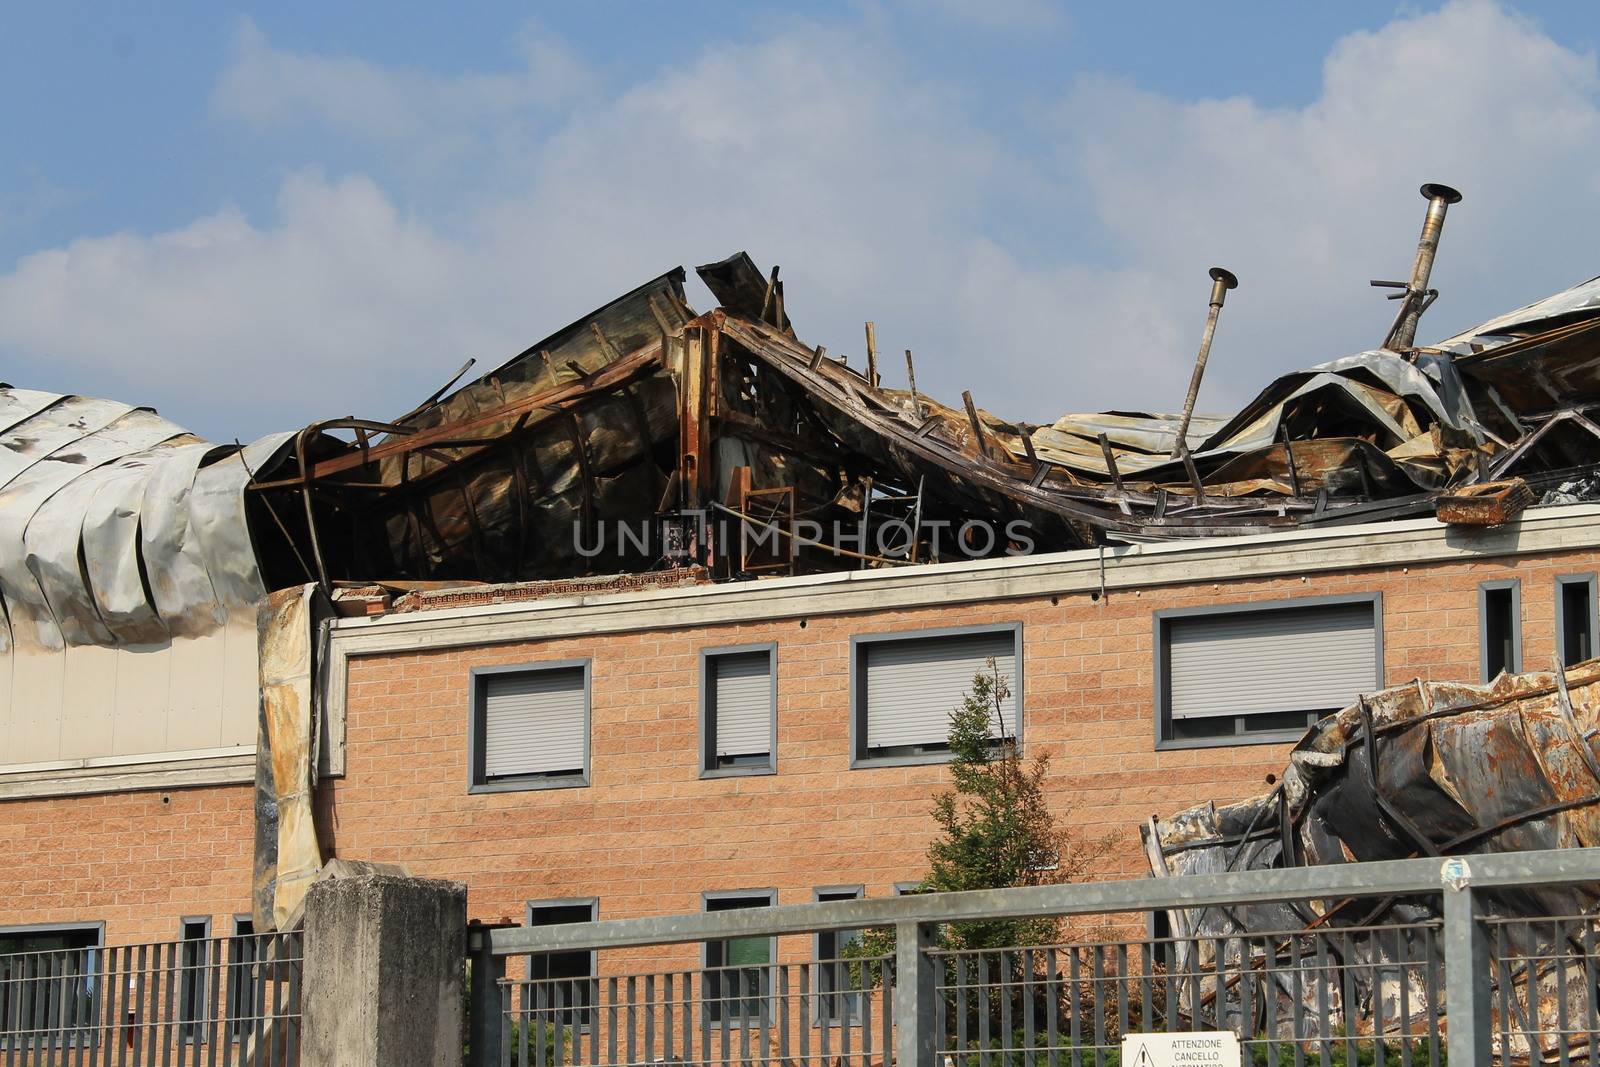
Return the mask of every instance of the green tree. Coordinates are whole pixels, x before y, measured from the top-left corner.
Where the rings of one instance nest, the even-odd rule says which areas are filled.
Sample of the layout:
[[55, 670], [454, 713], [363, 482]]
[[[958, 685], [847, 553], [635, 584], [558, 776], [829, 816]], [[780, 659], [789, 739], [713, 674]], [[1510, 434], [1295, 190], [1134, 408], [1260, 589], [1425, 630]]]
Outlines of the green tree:
[[[951, 786], [936, 796], [931, 813], [939, 832], [927, 848], [928, 868], [917, 892], [945, 892], [1052, 884], [1074, 880], [1083, 873], [1092, 852], [1051, 809], [1047, 796], [1048, 754], [1041, 751], [1024, 761], [1015, 741], [1015, 724], [1005, 722], [1004, 707], [1011, 694], [1010, 682], [990, 660], [952, 715], [949, 733]], [[1050, 918], [965, 922], [941, 927], [937, 939], [942, 948], [981, 949], [1052, 943], [1060, 937], [1060, 920]], [[869, 930], [853, 952], [867, 957], [893, 952], [893, 930]]]

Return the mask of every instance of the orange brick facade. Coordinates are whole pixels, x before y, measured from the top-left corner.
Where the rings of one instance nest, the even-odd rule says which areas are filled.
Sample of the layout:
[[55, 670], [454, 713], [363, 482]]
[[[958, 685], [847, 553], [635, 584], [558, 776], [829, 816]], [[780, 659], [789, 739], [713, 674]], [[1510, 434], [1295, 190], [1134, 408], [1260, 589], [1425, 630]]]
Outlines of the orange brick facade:
[[[347, 776], [324, 791], [324, 825], [343, 856], [406, 862], [416, 873], [466, 880], [473, 917], [521, 922], [528, 900], [598, 896], [603, 919], [700, 910], [702, 891], [776, 887], [779, 903], [808, 903], [816, 886], [863, 884], [872, 897], [922, 873], [931, 797], [948, 779], [942, 765], [850, 769], [848, 659], [851, 635], [993, 623], [1023, 623], [1025, 750], [1049, 753], [1057, 807], [1086, 836], [1111, 838], [1094, 869], [1103, 878], [1142, 875], [1137, 827], [1153, 813], [1262, 793], [1266, 774], [1280, 772], [1289, 746], [1278, 744], [1157, 751], [1153, 740], [1152, 613], [1161, 609], [1327, 595], [1382, 593], [1386, 683], [1422, 676], [1478, 680], [1478, 585], [1492, 579], [1521, 578], [1524, 665], [1546, 669], [1554, 652], [1555, 575], [1596, 569], [1600, 556], [1592, 551], [1516, 561], [1436, 564], [1310, 577], [1213, 583], [1112, 594], [1101, 602], [1082, 594], [678, 630], [664, 630], [352, 659], [349, 670]], [[467, 794], [467, 727], [471, 668], [592, 658], [591, 786], [482, 795]], [[700, 649], [760, 642], [776, 642], [778, 685], [777, 775], [701, 780], [698, 759]]]
[[232, 933], [231, 917], [250, 912], [251, 860], [254, 834], [253, 789], [247, 785], [0, 802], [0, 926], [104, 922], [107, 945], [177, 940], [183, 918], [211, 916], [214, 936]]
[[[1099, 877], [1143, 874], [1136, 829], [1150, 814], [1260, 793], [1266, 774], [1280, 772], [1288, 746], [1277, 744], [1157, 751], [1153, 742], [1152, 613], [1160, 609], [1381, 592], [1385, 674], [1388, 684], [1424, 677], [1478, 680], [1478, 585], [1487, 580], [1519, 578], [1524, 669], [1547, 669], [1554, 651], [1555, 575], [1600, 570], [1600, 552], [1588, 551], [1118, 591], [1103, 599], [1077, 592], [962, 605], [615, 634], [352, 658], [348, 674], [345, 775], [321, 786], [318, 821], [328, 854], [405, 863], [417, 874], [466, 881], [473, 918], [521, 921], [528, 900], [597, 896], [603, 919], [701, 910], [701, 891], [776, 887], [780, 904], [809, 902], [816, 886], [863, 884], [873, 897], [922, 872], [931, 797], [947, 780], [941, 765], [850, 769], [848, 661], [851, 635], [994, 623], [1023, 624], [1025, 749], [1049, 754], [1057, 808], [1087, 836], [1111, 840], [1094, 865]], [[211, 915], [216, 933], [249, 907], [253, 792], [231, 786], [0, 802], [0, 925], [105, 921], [107, 943], [175, 938], [182, 916]], [[588, 787], [471, 795], [467, 789], [467, 728], [472, 667], [592, 659], [591, 783]], [[699, 654], [702, 648], [771, 641], [777, 643], [778, 721], [776, 775], [701, 779], [698, 766]]]

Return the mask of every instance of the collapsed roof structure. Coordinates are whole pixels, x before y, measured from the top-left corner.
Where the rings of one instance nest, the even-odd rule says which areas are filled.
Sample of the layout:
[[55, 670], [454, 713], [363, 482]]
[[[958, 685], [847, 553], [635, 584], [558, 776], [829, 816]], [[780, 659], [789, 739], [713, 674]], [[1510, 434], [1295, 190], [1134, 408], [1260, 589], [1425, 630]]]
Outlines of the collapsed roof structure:
[[[1379, 347], [1281, 376], [1230, 418], [1195, 416], [1193, 402], [1231, 275], [1218, 267], [1190, 401], [1178, 416], [1127, 411], [1065, 415], [1047, 426], [1007, 421], [979, 408], [970, 393], [950, 407], [918, 391], [909, 351], [904, 389], [886, 385], [870, 322], [865, 360], [856, 365], [800, 340], [780, 278], [742, 252], [696, 270], [720, 306], [702, 314], [687, 306], [681, 267], [644, 283], [460, 388], [447, 387], [396, 418], [336, 418], [244, 445], [211, 445], [143, 407], [0, 386], [0, 759], [14, 765], [169, 750], [163, 730], [202, 750], [258, 742], [260, 836], [276, 836], [281, 803], [285, 840], [300, 843], [286, 870], [312, 873], [318, 859], [306, 801], [317, 761], [312, 678], [316, 606], [302, 590], [372, 585], [427, 594], [439, 587], [612, 576], [739, 580], [775, 573], [911, 564], [1011, 551], [1014, 521], [1039, 552], [1142, 540], [1213, 537], [1424, 515], [1496, 522], [1529, 501], [1600, 497], [1600, 277], [1428, 347], [1413, 344], [1418, 320], [1437, 294], [1427, 283], [1452, 189], [1425, 185], [1429, 208], [1410, 281], [1395, 283], [1398, 313]], [[1197, 826], [1223, 840], [1264, 811], [1259, 805], [1160, 829], [1163, 849]], [[1455, 709], [1491, 696], [1424, 688], [1417, 699]], [[937, 531], [989, 530], [988, 541], [940, 542]], [[1355, 729], [1345, 714], [1312, 736], [1342, 739]], [[276, 845], [263, 843], [257, 872], [276, 878]], [[197, 734], [196, 709], [224, 706]], [[847, 549], [825, 530], [856, 530]], [[1387, 696], [1371, 703], [1382, 733]], [[606, 536], [621, 523], [647, 536]], [[272, 744], [294, 749], [272, 767]]]
[[[271, 590], [297, 584], [509, 582], [701, 565], [715, 577], [938, 560], [942, 549], [924, 530], [1024, 520], [1036, 551], [1117, 541], [1200, 537], [1421, 515], [1461, 489], [1521, 477], [1538, 492], [1594, 493], [1590, 477], [1600, 453], [1600, 278], [1428, 347], [1410, 344], [1417, 317], [1435, 295], [1426, 282], [1450, 190], [1426, 185], [1430, 208], [1412, 281], [1396, 285], [1403, 304], [1384, 346], [1281, 376], [1229, 419], [1118, 411], [1064, 416], [1046, 427], [1006, 421], [978, 408], [969, 393], [955, 409], [918, 392], [909, 352], [906, 389], [885, 385], [870, 323], [864, 366], [799, 341], [776, 269], [765, 276], [744, 252], [697, 270], [721, 306], [701, 315], [686, 305], [681, 267], [645, 283], [469, 383], [393, 419], [336, 418], [240, 447], [208, 445], [145, 409], [84, 398], [0, 388], [0, 581], [16, 642], [129, 644], [206, 625]], [[709, 531], [704, 514], [770, 530], [764, 549]], [[863, 530], [854, 552], [803, 532], [805, 519]], [[607, 523], [657, 523], [660, 536], [643, 545], [604, 536]], [[1218, 269], [1205, 348], [1231, 277]], [[1002, 553], [1014, 547], [1003, 536], [962, 554]]]

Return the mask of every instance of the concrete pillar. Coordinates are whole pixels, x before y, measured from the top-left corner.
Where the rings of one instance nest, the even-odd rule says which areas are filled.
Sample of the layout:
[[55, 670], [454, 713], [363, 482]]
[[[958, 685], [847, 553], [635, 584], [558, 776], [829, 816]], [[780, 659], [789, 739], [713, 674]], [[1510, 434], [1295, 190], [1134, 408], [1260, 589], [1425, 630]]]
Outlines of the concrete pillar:
[[466, 887], [459, 883], [387, 876], [367, 876], [317, 882], [306, 897], [302, 1067], [460, 1067], [462, 1061], [463, 979], [466, 949]]

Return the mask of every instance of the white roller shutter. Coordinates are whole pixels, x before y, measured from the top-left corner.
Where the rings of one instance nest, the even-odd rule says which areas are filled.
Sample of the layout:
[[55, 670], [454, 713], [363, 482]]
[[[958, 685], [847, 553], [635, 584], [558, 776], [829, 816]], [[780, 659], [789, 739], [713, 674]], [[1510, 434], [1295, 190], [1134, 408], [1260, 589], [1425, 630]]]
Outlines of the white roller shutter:
[[709, 664], [714, 705], [716, 756], [745, 756], [771, 753], [772, 694], [771, 655], [766, 651], [715, 655]]
[[585, 672], [580, 666], [487, 676], [484, 682], [484, 774], [489, 778], [531, 774], [581, 772], [584, 768], [586, 721]]
[[987, 670], [986, 661], [992, 657], [1000, 674], [1007, 679], [1013, 693], [1001, 706], [1007, 735], [1016, 736], [1016, 662], [1015, 633], [1008, 631], [951, 636], [880, 641], [867, 644], [864, 652], [866, 741], [868, 750], [905, 746], [938, 744], [947, 741], [951, 716], [971, 689], [975, 675]]
[[1177, 719], [1299, 711], [1337, 710], [1352, 704], [1360, 694], [1378, 689], [1375, 618], [1371, 603], [1173, 618], [1167, 622], [1170, 717]]

